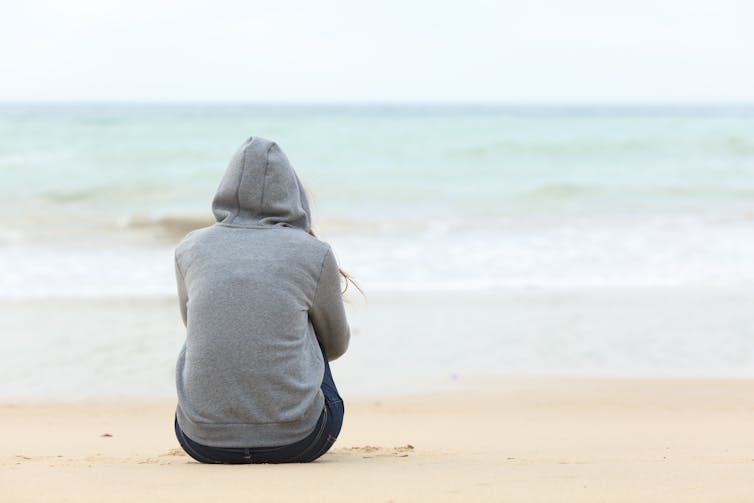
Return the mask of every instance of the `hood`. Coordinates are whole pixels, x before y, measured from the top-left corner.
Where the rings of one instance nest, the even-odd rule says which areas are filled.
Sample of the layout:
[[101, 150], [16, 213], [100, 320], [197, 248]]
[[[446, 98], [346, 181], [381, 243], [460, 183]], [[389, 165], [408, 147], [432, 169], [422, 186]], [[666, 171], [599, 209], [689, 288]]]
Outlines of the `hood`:
[[303, 186], [285, 154], [275, 142], [259, 137], [251, 137], [243, 143], [231, 160], [214, 197], [212, 205], [213, 214], [218, 222], [228, 225], [243, 226], [281, 226], [298, 228], [306, 231], [310, 230], [311, 218], [309, 206]]

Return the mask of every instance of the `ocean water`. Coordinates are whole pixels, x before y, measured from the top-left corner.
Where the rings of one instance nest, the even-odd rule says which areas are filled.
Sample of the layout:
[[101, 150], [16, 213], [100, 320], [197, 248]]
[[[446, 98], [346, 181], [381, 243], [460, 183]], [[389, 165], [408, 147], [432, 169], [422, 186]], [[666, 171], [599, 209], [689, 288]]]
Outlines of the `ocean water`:
[[651, 108], [424, 106], [94, 105], [0, 104], [0, 352], [9, 356], [0, 370], [0, 399], [172, 396], [173, 367], [182, 334], [174, 299], [173, 247], [188, 230], [212, 223], [211, 199], [233, 151], [251, 134], [275, 139], [287, 153], [310, 194], [316, 231], [333, 246], [342, 267], [354, 276], [373, 304], [348, 305], [354, 336], [350, 355], [335, 365], [347, 392], [415, 390], [472, 374], [570, 373], [638, 375], [754, 375], [754, 127], [754, 107]]
[[368, 291], [474, 290], [504, 288], [703, 286], [751, 286], [754, 280], [754, 108], [713, 108], [375, 107], [208, 105], [1, 105], [0, 110], [0, 193], [5, 211], [0, 216], [0, 298], [148, 295], [171, 294], [173, 287], [170, 249], [188, 229], [211, 223], [211, 199], [232, 152], [250, 134], [276, 139], [287, 153], [311, 195], [316, 229], [333, 245], [341, 263]]

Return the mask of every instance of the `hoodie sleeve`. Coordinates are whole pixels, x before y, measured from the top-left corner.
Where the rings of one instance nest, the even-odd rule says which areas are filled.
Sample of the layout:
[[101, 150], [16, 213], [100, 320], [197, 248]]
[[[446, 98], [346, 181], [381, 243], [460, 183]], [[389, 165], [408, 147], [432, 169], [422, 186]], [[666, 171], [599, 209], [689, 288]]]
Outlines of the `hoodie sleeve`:
[[348, 348], [350, 337], [350, 329], [346, 317], [340, 285], [340, 275], [335, 257], [330, 247], [325, 255], [311, 308], [309, 314], [317, 337], [323, 348], [329, 362], [343, 355]]
[[184, 278], [179, 265], [177, 257], [174, 258], [175, 267], [175, 272], [177, 284], [178, 301], [181, 315], [184, 326], [187, 326], [187, 305], [188, 297]]

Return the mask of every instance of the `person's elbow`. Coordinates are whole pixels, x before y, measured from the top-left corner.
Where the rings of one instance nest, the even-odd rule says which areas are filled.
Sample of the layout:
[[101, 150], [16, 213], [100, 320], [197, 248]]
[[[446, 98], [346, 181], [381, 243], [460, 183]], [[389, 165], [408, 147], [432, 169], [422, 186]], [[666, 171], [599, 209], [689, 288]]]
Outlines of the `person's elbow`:
[[343, 333], [343, 337], [339, 337], [334, 340], [328, 345], [326, 353], [328, 361], [333, 361], [339, 358], [345, 354], [348, 349], [350, 341], [350, 331], [347, 326]]

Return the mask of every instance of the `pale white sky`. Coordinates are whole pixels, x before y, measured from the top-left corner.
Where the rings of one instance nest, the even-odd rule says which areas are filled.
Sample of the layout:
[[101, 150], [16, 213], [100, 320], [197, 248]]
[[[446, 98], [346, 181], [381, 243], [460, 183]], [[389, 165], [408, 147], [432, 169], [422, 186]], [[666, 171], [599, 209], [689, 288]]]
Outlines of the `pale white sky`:
[[375, 102], [451, 101], [456, 102], [654, 103], [661, 102], [754, 102], [754, 2], [747, 0], [525, 0], [403, 1], [271, 0], [206, 1], [192, 0], [0, 0], [0, 100], [101, 100]]

